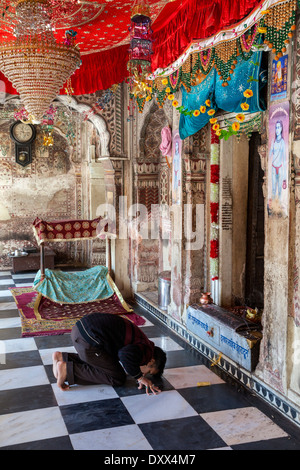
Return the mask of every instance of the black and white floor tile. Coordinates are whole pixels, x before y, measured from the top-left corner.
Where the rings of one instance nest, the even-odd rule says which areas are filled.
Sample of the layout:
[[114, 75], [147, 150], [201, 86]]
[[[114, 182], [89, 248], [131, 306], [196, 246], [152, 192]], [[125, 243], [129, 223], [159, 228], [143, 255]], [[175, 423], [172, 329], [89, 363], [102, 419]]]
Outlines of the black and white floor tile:
[[[52, 372], [52, 353], [57, 350], [74, 351], [69, 335], [22, 338], [20, 318], [9, 288], [15, 286], [32, 285], [35, 273], [13, 274], [1, 271], [0, 279], [0, 450], [68, 450], [159, 451], [242, 450], [300, 450], [300, 433], [297, 427], [253, 395], [237, 386], [215, 371], [200, 354], [139, 306], [134, 306], [135, 310], [147, 320], [142, 328], [149, 337], [166, 351], [168, 358], [165, 371], [160, 384], [163, 391], [158, 395], [147, 396], [144, 390], [139, 390], [130, 377], [124, 387], [113, 387], [105, 385], [85, 386], [75, 386], [65, 393], [59, 390]], [[210, 383], [204, 387], [196, 384], [204, 382]]]

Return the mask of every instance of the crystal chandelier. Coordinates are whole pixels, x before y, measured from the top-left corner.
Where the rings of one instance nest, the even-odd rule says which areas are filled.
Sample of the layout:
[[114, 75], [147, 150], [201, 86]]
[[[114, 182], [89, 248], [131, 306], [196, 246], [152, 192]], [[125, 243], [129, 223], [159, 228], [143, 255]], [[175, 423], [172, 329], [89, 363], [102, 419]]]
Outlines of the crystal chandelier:
[[15, 41], [0, 44], [0, 70], [11, 82], [19, 94], [27, 112], [35, 121], [41, 121], [43, 116], [65, 83], [80, 65], [80, 50], [74, 45], [74, 41], [68, 34], [64, 42], [60, 43], [56, 42], [53, 32], [51, 0], [19, 0], [16, 6], [16, 25], [14, 31]]

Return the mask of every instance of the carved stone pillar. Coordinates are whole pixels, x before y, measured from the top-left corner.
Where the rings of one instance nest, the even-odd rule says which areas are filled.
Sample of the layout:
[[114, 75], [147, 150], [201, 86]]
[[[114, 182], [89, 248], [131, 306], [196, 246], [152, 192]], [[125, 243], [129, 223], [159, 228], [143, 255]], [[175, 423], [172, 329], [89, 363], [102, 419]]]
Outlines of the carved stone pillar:
[[165, 166], [166, 162], [164, 162], [162, 167], [161, 153], [159, 148], [161, 143], [161, 131], [163, 127], [167, 125], [167, 121], [166, 116], [163, 110], [159, 109], [157, 105], [152, 105], [143, 122], [138, 123], [141, 127], [137, 146], [134, 153], [133, 169], [134, 175], [134, 203], [138, 205], [137, 210], [133, 215], [137, 221], [132, 224], [131, 255], [131, 269], [132, 283], [135, 291], [157, 290], [159, 269], [161, 265], [161, 259], [159, 233], [154, 236], [151, 232], [151, 221], [154, 221], [154, 225], [158, 228], [160, 214], [159, 205], [165, 203], [166, 199], [165, 189], [161, 184], [165, 185], [167, 179]]
[[172, 228], [171, 283], [171, 302], [168, 309], [168, 314], [177, 321], [185, 323], [186, 309], [188, 305], [198, 301], [206, 285], [206, 274], [207, 270], [205, 237], [206, 227], [205, 213], [206, 195], [206, 176], [208, 153], [207, 127], [195, 135], [184, 140], [182, 147], [182, 184], [181, 205], [172, 205]]
[[140, 161], [135, 165], [136, 201], [138, 205], [137, 212], [132, 215], [136, 215], [139, 221], [136, 225], [134, 234], [135, 242], [135, 273], [136, 287], [139, 291], [155, 289], [157, 286], [159, 257], [159, 250], [158, 239], [152, 239], [151, 230], [151, 219], [157, 220], [158, 213], [153, 206], [159, 207], [159, 162], [148, 162]]
[[104, 169], [105, 186], [106, 194], [106, 203], [114, 205], [116, 210], [116, 214], [118, 217], [119, 198], [123, 193], [123, 159], [115, 159], [111, 157], [106, 159], [101, 159], [101, 162]]
[[207, 155], [203, 154], [186, 154], [184, 157], [184, 182], [185, 180], [183, 213], [184, 219], [184, 236], [183, 277], [185, 283], [184, 296], [184, 305], [198, 302], [206, 284], [205, 273], [206, 264], [205, 253], [205, 220], [204, 216], [205, 212], [206, 194], [206, 177]]
[[[107, 205], [107, 210], [109, 211], [106, 215], [113, 220], [116, 226], [116, 234], [118, 234], [119, 212], [119, 199], [123, 192], [123, 171], [124, 159], [120, 158], [116, 158], [108, 157], [110, 158], [97, 159], [98, 165], [101, 160], [101, 165], [103, 169], [103, 173], [105, 188], [105, 200], [101, 203]], [[110, 270], [112, 275], [116, 275], [116, 244], [115, 240], [108, 239], [106, 247], [106, 261]], [[105, 215], [104, 213], [96, 215]]]

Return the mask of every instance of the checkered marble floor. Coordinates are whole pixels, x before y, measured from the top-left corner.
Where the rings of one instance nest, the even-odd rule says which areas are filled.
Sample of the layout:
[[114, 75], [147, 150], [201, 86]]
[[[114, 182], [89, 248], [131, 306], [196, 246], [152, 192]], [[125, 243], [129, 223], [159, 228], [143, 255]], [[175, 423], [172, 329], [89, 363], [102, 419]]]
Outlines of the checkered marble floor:
[[[21, 338], [21, 327], [18, 312], [8, 287], [32, 285], [35, 273], [15, 274], [0, 271], [0, 450], [74, 450], [173, 451], [221, 450], [300, 449], [299, 429], [256, 397], [229, 381], [210, 367], [210, 363], [151, 315], [140, 307], [134, 306], [135, 311], [146, 319], [146, 323], [142, 328], [147, 335], [167, 352], [167, 365], [161, 382], [162, 394], [147, 396], [144, 390], [138, 390], [134, 381], [129, 378], [124, 387], [112, 387], [107, 385], [75, 386], [65, 393], [59, 390], [52, 372], [51, 355], [55, 350], [74, 351], [69, 335]], [[208, 386], [197, 386], [197, 382], [210, 382]]]

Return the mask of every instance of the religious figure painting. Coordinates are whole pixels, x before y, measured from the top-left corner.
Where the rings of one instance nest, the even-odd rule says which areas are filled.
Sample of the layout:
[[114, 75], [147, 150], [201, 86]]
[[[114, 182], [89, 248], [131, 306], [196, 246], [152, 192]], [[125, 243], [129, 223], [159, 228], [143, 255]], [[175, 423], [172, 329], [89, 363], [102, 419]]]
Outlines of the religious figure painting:
[[271, 89], [271, 101], [287, 98], [287, 82], [288, 60], [288, 55], [284, 55], [284, 56], [278, 59], [272, 61], [272, 66]]
[[172, 158], [172, 204], [181, 204], [181, 187], [182, 183], [181, 178], [181, 157], [182, 141], [179, 135], [179, 130], [175, 130], [173, 133]]
[[283, 103], [274, 104], [270, 107], [269, 116], [269, 143], [268, 166], [268, 214], [277, 216], [286, 217], [288, 214], [288, 190], [289, 168], [289, 102], [281, 102]]

